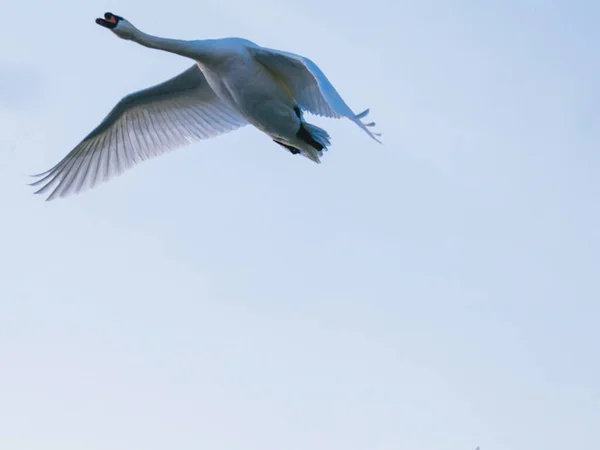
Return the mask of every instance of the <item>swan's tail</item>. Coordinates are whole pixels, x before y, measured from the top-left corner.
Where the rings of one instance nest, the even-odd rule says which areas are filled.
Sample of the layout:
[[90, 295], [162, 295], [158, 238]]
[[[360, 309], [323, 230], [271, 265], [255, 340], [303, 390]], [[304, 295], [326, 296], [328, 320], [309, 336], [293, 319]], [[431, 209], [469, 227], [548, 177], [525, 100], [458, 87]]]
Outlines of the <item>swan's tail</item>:
[[328, 150], [328, 147], [331, 143], [329, 134], [323, 129], [314, 125], [304, 122], [303, 122], [296, 136], [304, 143], [309, 145], [303, 145], [300, 149], [302, 154], [316, 163], [321, 163], [319, 158], [323, 156], [323, 152]]

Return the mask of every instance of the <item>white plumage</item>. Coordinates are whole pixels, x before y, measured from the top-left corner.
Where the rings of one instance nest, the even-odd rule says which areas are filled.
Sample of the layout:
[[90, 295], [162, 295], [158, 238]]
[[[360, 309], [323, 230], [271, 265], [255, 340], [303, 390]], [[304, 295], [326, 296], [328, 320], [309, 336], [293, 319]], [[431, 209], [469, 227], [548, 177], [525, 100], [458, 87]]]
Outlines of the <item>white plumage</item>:
[[40, 178], [31, 185], [41, 187], [35, 192], [48, 194], [47, 200], [74, 194], [117, 176], [138, 163], [193, 142], [217, 136], [251, 124], [271, 137], [274, 141], [294, 154], [301, 154], [319, 164], [323, 151], [331, 144], [327, 131], [304, 121], [302, 111], [326, 117], [350, 119], [375, 140], [380, 135], [369, 130], [374, 124], [360, 121], [368, 114], [368, 109], [356, 115], [344, 101], [323, 73], [311, 60], [295, 54], [261, 47], [245, 39], [235, 38], [189, 41], [160, 38], [143, 33], [121, 17], [106, 12], [104, 19], [96, 19], [97, 23], [112, 30], [119, 37], [136, 42], [147, 47], [175, 53], [194, 60], [195, 64], [179, 75], [158, 85], [127, 95], [110, 112], [103, 121], [53, 168], [36, 176]]

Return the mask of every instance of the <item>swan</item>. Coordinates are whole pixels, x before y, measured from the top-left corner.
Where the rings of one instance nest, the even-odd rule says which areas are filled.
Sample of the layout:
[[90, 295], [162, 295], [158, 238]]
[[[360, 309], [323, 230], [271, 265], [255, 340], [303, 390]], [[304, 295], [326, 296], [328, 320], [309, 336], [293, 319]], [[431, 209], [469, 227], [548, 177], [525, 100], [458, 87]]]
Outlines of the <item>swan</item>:
[[127, 95], [120, 100], [97, 127], [90, 132], [81, 142], [51, 169], [33, 176], [39, 178], [30, 185], [39, 187], [35, 194], [48, 194], [47, 201], [92, 188], [143, 161], [191, 143], [223, 134], [251, 124], [293, 155], [299, 154], [317, 163], [331, 142], [326, 130], [305, 122], [303, 112], [333, 118], [348, 118], [378, 142], [381, 135], [370, 130], [375, 124], [362, 122], [369, 109], [357, 114], [347, 105], [321, 70], [308, 58], [295, 54], [263, 47], [243, 38], [226, 38], [189, 41], [156, 37], [142, 32], [121, 16], [108, 12], [95, 23], [110, 30], [121, 39], [130, 40], [146, 47], [173, 53], [193, 60], [194, 64], [182, 73], [162, 83]]

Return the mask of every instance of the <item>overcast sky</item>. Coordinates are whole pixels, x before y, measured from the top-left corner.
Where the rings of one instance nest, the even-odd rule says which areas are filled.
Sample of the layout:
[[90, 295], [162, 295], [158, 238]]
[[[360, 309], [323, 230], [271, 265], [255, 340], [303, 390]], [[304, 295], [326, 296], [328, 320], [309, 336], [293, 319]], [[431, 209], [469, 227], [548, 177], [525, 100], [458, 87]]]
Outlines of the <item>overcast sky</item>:
[[[600, 115], [599, 2], [590, 1], [449, 1], [234, 0], [20, 1], [11, 3], [0, 28], [0, 334], [0, 448], [10, 450], [473, 450], [598, 449], [600, 397], [600, 275]], [[144, 31], [167, 37], [194, 39], [239, 36], [263, 45], [306, 55], [319, 65], [355, 111], [369, 107], [385, 144], [377, 144], [350, 122], [308, 117], [331, 133], [332, 146], [320, 165], [289, 154], [252, 126], [151, 160], [88, 192], [48, 203], [27, 186], [27, 175], [49, 169], [95, 127], [122, 96], [174, 76], [189, 66], [190, 61], [123, 41], [93, 22], [107, 10], [123, 16]]]

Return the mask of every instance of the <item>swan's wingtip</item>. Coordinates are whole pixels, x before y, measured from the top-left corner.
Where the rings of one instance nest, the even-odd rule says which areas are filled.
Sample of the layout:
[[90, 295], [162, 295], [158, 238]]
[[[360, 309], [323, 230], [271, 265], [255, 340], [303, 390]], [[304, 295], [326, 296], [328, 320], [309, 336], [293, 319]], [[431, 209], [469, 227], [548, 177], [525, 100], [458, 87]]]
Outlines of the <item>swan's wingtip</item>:
[[44, 176], [50, 173], [54, 168], [52, 168], [50, 169], [40, 173], [34, 174], [32, 174], [26, 175], [30, 178], [39, 178]]
[[366, 109], [360, 113], [354, 116], [354, 118], [359, 120], [365, 117], [369, 114], [370, 110], [370, 108], [368, 108]]

